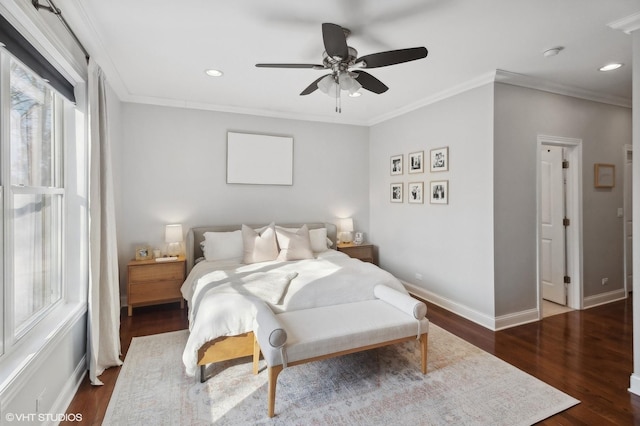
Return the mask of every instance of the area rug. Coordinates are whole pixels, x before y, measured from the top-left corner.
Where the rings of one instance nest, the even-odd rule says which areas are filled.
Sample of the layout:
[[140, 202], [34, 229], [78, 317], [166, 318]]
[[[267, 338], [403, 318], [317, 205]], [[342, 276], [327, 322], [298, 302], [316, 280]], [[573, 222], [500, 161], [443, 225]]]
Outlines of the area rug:
[[275, 418], [267, 417], [267, 375], [264, 367], [258, 375], [253, 375], [250, 358], [210, 365], [208, 372], [212, 377], [202, 385], [197, 378], [185, 376], [181, 357], [187, 338], [187, 330], [134, 338], [121, 369], [103, 423], [107, 425], [243, 425], [260, 424], [305, 425], [370, 425], [374, 424], [441, 425], [531, 425], [580, 402], [573, 398], [432, 324], [429, 330], [428, 373], [423, 376], [419, 370], [419, 350], [414, 342], [377, 349], [285, 369], [278, 378]]

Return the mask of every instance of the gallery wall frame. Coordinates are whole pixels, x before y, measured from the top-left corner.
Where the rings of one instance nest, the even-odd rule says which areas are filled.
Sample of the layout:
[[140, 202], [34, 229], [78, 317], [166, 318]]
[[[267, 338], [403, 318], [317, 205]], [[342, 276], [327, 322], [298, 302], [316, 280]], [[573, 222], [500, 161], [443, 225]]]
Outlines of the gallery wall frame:
[[408, 203], [415, 204], [422, 204], [424, 201], [424, 182], [409, 182], [407, 192]]
[[390, 186], [390, 202], [395, 203], [402, 203], [403, 201], [403, 183], [391, 183]]
[[449, 189], [448, 180], [440, 180], [438, 181], [430, 181], [430, 204], [449, 204]]
[[390, 157], [390, 175], [394, 176], [397, 175], [401, 175], [404, 173], [403, 164], [403, 155], [395, 155]]
[[409, 169], [408, 173], [424, 173], [424, 151], [419, 151], [417, 152], [413, 152], [408, 155], [408, 163]]
[[440, 148], [432, 149], [430, 152], [430, 172], [440, 172], [449, 170], [449, 147], [442, 147]]

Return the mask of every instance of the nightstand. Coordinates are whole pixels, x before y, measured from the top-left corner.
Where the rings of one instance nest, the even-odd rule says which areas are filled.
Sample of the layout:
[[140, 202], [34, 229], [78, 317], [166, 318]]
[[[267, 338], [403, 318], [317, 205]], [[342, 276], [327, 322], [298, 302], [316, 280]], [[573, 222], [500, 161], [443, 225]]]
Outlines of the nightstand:
[[128, 265], [127, 278], [128, 316], [132, 316], [132, 311], [134, 307], [167, 303], [180, 301], [181, 309], [184, 309], [184, 300], [181, 293], [180, 288], [185, 279], [186, 262], [184, 257], [179, 257], [177, 260], [158, 262], [154, 260], [130, 261]]
[[339, 243], [336, 250], [343, 252], [353, 258], [359, 259], [363, 261], [375, 264], [374, 255], [374, 246], [371, 244], [362, 244], [358, 245], [351, 243]]

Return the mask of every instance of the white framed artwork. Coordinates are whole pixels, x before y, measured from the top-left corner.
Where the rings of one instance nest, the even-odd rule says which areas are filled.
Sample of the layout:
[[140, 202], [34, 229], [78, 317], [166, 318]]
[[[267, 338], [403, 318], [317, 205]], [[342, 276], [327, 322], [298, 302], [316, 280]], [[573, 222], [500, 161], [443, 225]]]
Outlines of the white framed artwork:
[[449, 171], [449, 151], [447, 146], [442, 148], [432, 149], [430, 152], [430, 171], [432, 172]]
[[423, 204], [424, 182], [410, 182], [408, 184], [407, 195], [409, 203], [419, 204]]
[[449, 198], [448, 180], [443, 180], [439, 181], [430, 181], [430, 204], [448, 204]]
[[395, 155], [390, 157], [390, 174], [393, 175], [402, 175], [404, 171], [403, 170], [403, 156], [401, 155]]
[[390, 186], [390, 202], [395, 203], [402, 203], [403, 201], [403, 184], [401, 183], [392, 183]]
[[408, 173], [420, 173], [424, 172], [424, 151], [410, 153], [408, 157], [409, 169]]

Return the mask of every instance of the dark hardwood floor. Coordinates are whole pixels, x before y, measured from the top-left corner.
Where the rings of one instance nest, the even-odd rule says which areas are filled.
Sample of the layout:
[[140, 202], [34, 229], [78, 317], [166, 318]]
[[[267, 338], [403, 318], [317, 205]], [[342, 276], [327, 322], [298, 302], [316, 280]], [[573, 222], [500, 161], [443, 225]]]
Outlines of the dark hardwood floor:
[[[431, 322], [578, 399], [581, 403], [540, 423], [544, 425], [627, 425], [640, 424], [640, 397], [627, 392], [632, 371], [632, 308], [631, 299], [580, 311], [575, 311], [546, 318], [541, 321], [497, 332], [493, 332], [430, 303], [427, 315]], [[180, 310], [178, 304], [135, 309], [133, 317], [126, 317], [126, 309], [121, 312], [121, 338], [123, 355], [128, 350], [132, 337], [159, 333], [187, 328], [186, 310]], [[100, 377], [105, 386], [91, 386], [86, 377], [68, 409], [67, 413], [82, 413], [82, 424], [101, 424], [120, 369], [111, 367]]]

